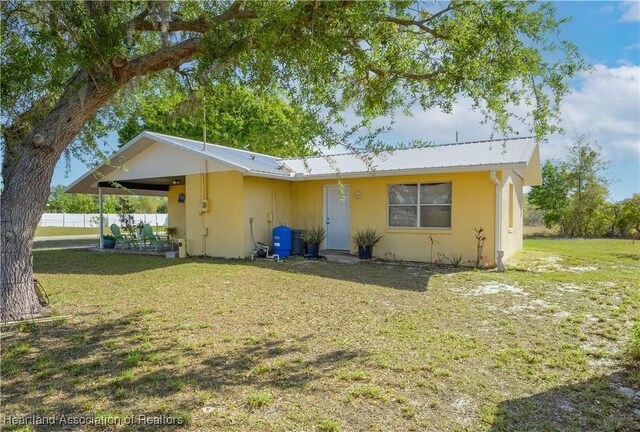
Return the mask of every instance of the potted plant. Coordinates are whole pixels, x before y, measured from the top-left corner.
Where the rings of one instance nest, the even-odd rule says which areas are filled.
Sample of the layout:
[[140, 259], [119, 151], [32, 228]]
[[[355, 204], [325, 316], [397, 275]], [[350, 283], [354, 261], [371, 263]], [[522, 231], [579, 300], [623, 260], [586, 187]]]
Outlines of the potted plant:
[[136, 229], [137, 237], [142, 237], [143, 233], [144, 225], [145, 225], [144, 221], [141, 221], [136, 224]]
[[324, 227], [320, 226], [317, 226], [312, 228], [308, 229], [301, 235], [301, 239], [307, 244], [307, 254], [316, 259], [319, 255], [319, 249], [320, 243], [326, 238], [326, 233]]
[[115, 236], [107, 234], [103, 236], [102, 245], [104, 249], [112, 249], [114, 248], [116, 244], [116, 240]]
[[172, 226], [168, 226], [167, 228], [166, 226], [165, 232], [167, 236], [167, 237], [170, 241], [175, 235], [177, 231], [177, 228]]
[[384, 235], [378, 234], [376, 230], [372, 228], [365, 228], [365, 229], [356, 231], [355, 235], [352, 237], [355, 244], [358, 248], [358, 257], [361, 259], [371, 259], [372, 255], [373, 247], [381, 240]]

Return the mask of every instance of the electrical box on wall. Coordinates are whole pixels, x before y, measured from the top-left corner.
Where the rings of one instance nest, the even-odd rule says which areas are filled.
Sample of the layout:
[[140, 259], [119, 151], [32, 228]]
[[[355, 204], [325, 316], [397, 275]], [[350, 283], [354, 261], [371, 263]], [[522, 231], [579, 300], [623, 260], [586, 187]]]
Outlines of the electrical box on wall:
[[208, 234], [208, 227], [202, 227], [201, 230], [201, 235], [203, 236], [207, 236]]
[[269, 223], [273, 221], [273, 217], [272, 212], [267, 212], [267, 222], [269, 222]]
[[207, 199], [203, 199], [205, 200], [201, 200], [200, 207], [200, 213], [208, 212], [209, 210], [209, 200]]

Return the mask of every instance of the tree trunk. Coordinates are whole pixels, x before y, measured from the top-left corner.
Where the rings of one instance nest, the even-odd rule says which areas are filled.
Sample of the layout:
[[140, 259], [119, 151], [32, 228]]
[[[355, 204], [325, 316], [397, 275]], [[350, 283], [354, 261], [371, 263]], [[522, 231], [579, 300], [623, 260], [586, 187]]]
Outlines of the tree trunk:
[[51, 157], [42, 160], [35, 155], [24, 154], [12, 168], [10, 181], [6, 182], [0, 201], [0, 281], [1, 285], [0, 316], [1, 321], [24, 319], [43, 312], [33, 288], [32, 261], [32, 246], [36, 228], [48, 196], [49, 186], [55, 162]]
[[130, 63], [120, 61], [107, 65], [99, 65], [90, 70], [80, 70], [74, 74], [65, 92], [51, 108], [44, 99], [35, 103], [33, 109], [25, 113], [24, 118], [16, 120], [10, 128], [4, 130], [5, 145], [2, 166], [3, 188], [0, 201], [0, 321], [23, 319], [42, 311], [33, 289], [32, 246], [36, 228], [48, 198], [52, 176], [57, 162], [63, 152], [91, 118], [132, 78], [175, 67], [191, 60], [198, 49], [199, 38], [191, 38], [175, 45], [163, 48], [137, 58]]
[[111, 84], [96, 85], [85, 72], [78, 72], [70, 89], [47, 114], [42, 116], [33, 128], [27, 128], [15, 136], [5, 136], [5, 150], [2, 171], [4, 186], [0, 200], [0, 295], [0, 321], [23, 319], [42, 312], [33, 288], [32, 249], [35, 232], [49, 195], [51, 181], [55, 166], [65, 148], [77, 135], [88, 120], [115, 94], [120, 86]]

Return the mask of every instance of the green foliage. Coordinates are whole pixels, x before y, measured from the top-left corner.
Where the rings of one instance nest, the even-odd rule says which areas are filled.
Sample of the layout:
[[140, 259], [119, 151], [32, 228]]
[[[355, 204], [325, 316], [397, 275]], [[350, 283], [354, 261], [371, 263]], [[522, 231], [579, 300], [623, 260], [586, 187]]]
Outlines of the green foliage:
[[630, 198], [621, 203], [621, 210], [619, 220], [619, 228], [622, 235], [629, 235], [637, 238], [640, 233], [640, 193], [636, 193]]
[[314, 227], [306, 229], [301, 236], [301, 238], [304, 242], [312, 244], [320, 244], [324, 240], [326, 236], [325, 228], [319, 225]]
[[524, 195], [523, 210], [523, 224], [526, 226], [542, 226], [544, 222], [544, 213], [537, 207], [531, 204], [529, 198], [527, 194]]
[[339, 432], [340, 430], [340, 426], [339, 422], [336, 421], [331, 419], [325, 419], [318, 423], [318, 431], [323, 432]]
[[559, 224], [561, 234], [571, 236], [597, 236], [607, 234], [612, 223], [612, 211], [606, 200], [608, 193], [608, 180], [604, 175], [608, 162], [600, 155], [600, 149], [597, 145], [590, 142], [586, 136], [582, 135], [577, 137], [574, 143], [568, 148], [569, 156], [568, 162], [555, 162], [547, 161], [542, 169], [543, 185], [532, 187], [528, 197], [529, 202], [544, 211], [544, 222], [547, 229]]
[[[64, 193], [65, 186], [60, 185], [52, 186], [48, 206], [48, 211], [56, 213], [99, 213], [98, 195], [76, 194]], [[139, 196], [122, 196], [118, 197], [107, 195], [103, 197], [103, 213], [120, 213], [124, 205], [128, 213], [166, 213], [167, 209], [166, 198], [161, 197]]]
[[556, 225], [562, 220], [563, 214], [567, 205], [568, 197], [567, 165], [563, 163], [555, 163], [548, 161], [542, 166], [542, 185], [532, 187], [528, 195], [528, 201], [544, 211], [543, 219], [546, 227], [550, 228]]
[[631, 337], [627, 345], [627, 354], [629, 358], [632, 362], [640, 364], [640, 322], [634, 322], [632, 328]]
[[384, 235], [377, 233], [376, 229], [372, 228], [366, 228], [362, 230], [357, 230], [355, 234], [352, 238], [356, 246], [361, 247], [372, 247], [376, 245], [384, 236]]
[[[98, 86], [120, 88], [116, 95], [93, 108], [77, 141], [65, 148], [75, 156], [87, 158], [82, 148], [98, 149], [96, 139], [121, 126], [125, 137], [144, 127], [178, 130], [200, 139], [197, 99], [204, 98], [211, 114], [212, 141], [259, 148], [278, 145], [278, 138], [287, 138], [294, 151], [280, 143], [290, 153], [308, 151], [303, 138], [321, 133], [323, 144], [332, 145], [349, 136], [360, 126], [369, 127], [373, 118], [393, 113], [415, 103], [426, 109], [436, 107], [449, 112], [457, 98], [465, 97], [502, 131], [509, 131], [509, 120], [518, 117], [509, 107], [531, 106], [525, 120], [539, 138], [555, 130], [559, 103], [569, 90], [567, 81], [585, 66], [574, 45], [557, 37], [566, 19], [556, 18], [554, 4], [513, 1], [453, 2], [446, 4], [377, 1], [355, 2], [265, 2], [259, 1], [123, 2], [31, 1], [17, 0], [2, 2], [1, 33], [3, 84], [0, 90], [1, 122], [13, 133], [23, 134], [25, 123], [38, 124], [63, 93], [75, 90], [72, 79], [81, 71]], [[163, 123], [176, 106], [188, 106], [195, 112], [178, 121]], [[125, 77], [113, 71], [116, 57], [133, 68]], [[188, 40], [197, 47], [186, 55], [177, 55]], [[343, 113], [349, 108], [358, 120], [346, 121]], [[275, 135], [260, 140], [259, 131]], [[321, 125], [340, 125], [335, 131]], [[144, 62], [155, 54], [157, 62]]]
[[606, 200], [608, 193], [608, 180], [604, 175], [608, 162], [601, 156], [599, 147], [595, 144], [590, 143], [584, 135], [578, 137], [573, 145], [569, 147], [569, 158], [567, 174], [567, 182], [571, 196], [562, 225], [562, 231], [570, 236], [601, 235], [605, 232], [606, 223], [603, 223], [602, 216], [606, 214]]
[[463, 260], [463, 255], [461, 254], [452, 254], [452, 258], [446, 257], [445, 257], [447, 261], [449, 261], [454, 268], [456, 268], [460, 267]]
[[273, 398], [270, 392], [266, 391], [260, 391], [258, 392], [253, 392], [249, 394], [246, 401], [249, 408], [254, 409], [261, 408], [273, 402]]
[[123, 128], [119, 132], [119, 143], [123, 145], [144, 130], [148, 130], [202, 141], [205, 129], [207, 142], [283, 157], [306, 156], [313, 153], [310, 145], [315, 138], [321, 134], [323, 127], [314, 115], [303, 110], [301, 106], [286, 102], [279, 94], [254, 91], [244, 87], [227, 84], [218, 84], [192, 94], [166, 92], [161, 94], [155, 89], [145, 92], [144, 96], [134, 108]]

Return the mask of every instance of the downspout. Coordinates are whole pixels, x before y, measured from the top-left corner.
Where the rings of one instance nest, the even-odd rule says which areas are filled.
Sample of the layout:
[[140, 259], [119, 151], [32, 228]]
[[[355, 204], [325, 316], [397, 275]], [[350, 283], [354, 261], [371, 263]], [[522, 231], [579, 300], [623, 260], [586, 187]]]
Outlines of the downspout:
[[99, 250], [103, 250], [103, 239], [104, 229], [103, 224], [104, 226], [103, 215], [103, 204], [102, 187], [98, 187], [99, 194], [99, 200], [98, 205], [99, 203]]
[[502, 186], [500, 180], [497, 178], [495, 169], [490, 172], [491, 179], [494, 183], [496, 187], [495, 188], [495, 235], [494, 258], [494, 262], [498, 263], [497, 262], [497, 255], [499, 250], [501, 250], [501, 219], [500, 215], [501, 205], [501, 192]]

